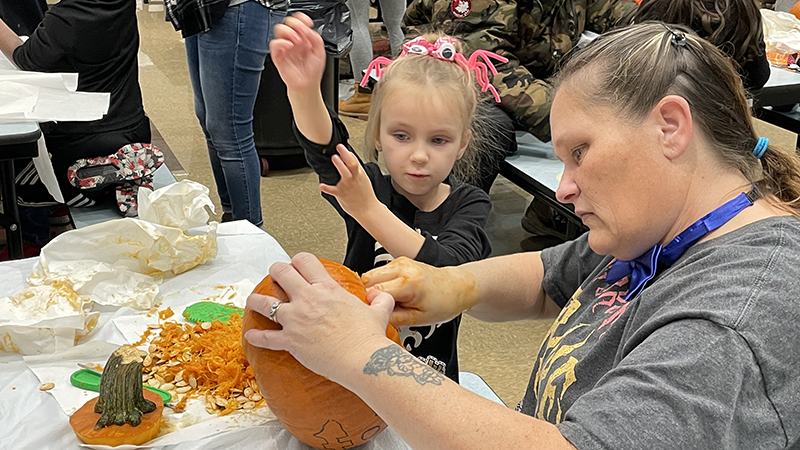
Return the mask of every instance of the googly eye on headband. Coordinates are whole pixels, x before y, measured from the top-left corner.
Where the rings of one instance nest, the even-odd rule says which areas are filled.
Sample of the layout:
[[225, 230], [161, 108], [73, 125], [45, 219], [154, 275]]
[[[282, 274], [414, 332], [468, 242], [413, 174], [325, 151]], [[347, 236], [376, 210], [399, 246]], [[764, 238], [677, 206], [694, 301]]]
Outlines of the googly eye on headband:
[[[403, 49], [398, 59], [407, 55], [413, 55], [430, 56], [443, 61], [454, 62], [458, 64], [467, 71], [475, 71], [476, 79], [483, 92], [490, 91], [497, 102], [501, 102], [499, 94], [489, 80], [489, 73], [497, 75], [497, 71], [491, 59], [504, 63], [509, 61], [505, 58], [493, 52], [482, 50], [477, 50], [470, 55], [469, 60], [456, 51], [456, 40], [449, 37], [440, 37], [434, 43], [430, 43], [422, 37], [418, 37], [402, 45]], [[371, 62], [360, 84], [363, 88], [368, 82], [370, 76], [374, 70], [376, 78], [380, 79], [386, 69], [394, 60], [383, 57], [378, 57]]]

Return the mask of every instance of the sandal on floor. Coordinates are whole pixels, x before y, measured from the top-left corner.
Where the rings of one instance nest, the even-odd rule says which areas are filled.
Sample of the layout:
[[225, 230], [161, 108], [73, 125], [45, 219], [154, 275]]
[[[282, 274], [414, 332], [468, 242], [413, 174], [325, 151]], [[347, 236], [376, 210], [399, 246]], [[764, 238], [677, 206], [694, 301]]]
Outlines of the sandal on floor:
[[126, 145], [121, 148], [114, 154], [107, 156], [88, 158], [78, 160], [69, 167], [67, 174], [69, 182], [74, 186], [81, 189], [99, 189], [110, 185], [128, 182], [134, 182], [144, 179], [152, 180], [153, 173], [163, 163], [164, 157], [161, 151], [155, 145], [135, 143]]

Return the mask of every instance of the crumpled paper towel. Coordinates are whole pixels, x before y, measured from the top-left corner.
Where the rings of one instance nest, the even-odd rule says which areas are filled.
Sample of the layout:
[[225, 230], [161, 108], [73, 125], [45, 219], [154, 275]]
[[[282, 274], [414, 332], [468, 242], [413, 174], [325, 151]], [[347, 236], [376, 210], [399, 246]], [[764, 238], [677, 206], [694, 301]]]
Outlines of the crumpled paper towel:
[[88, 299], [77, 294], [68, 282], [57, 281], [48, 285], [31, 287], [21, 291], [9, 298], [0, 299], [0, 350], [24, 354], [54, 353], [74, 346], [78, 339], [87, 334], [96, 326], [100, 312], [89, 312]]
[[800, 51], [800, 21], [793, 15], [789, 13], [762, 9], [762, 25], [766, 47], [766, 51], [772, 53], [788, 53]]
[[[94, 304], [113, 307], [153, 308], [162, 279], [185, 272], [214, 258], [217, 253], [217, 222], [212, 222], [203, 234], [187, 234], [181, 228], [127, 218], [100, 223], [61, 234], [42, 249], [38, 262], [26, 280], [29, 287], [9, 297], [0, 298], [0, 349], [24, 354], [53, 353], [73, 346], [97, 324], [98, 312], [92, 312]], [[169, 223], [193, 227], [205, 211], [208, 190], [199, 189], [200, 194], [192, 196], [189, 192], [198, 191], [198, 187], [184, 183], [183, 196], [158, 195], [166, 200], [148, 204], [155, 216], [169, 218]], [[178, 210], [186, 215], [183, 219], [177, 217]]]
[[139, 219], [185, 230], [204, 225], [208, 222], [209, 216], [205, 208], [206, 205], [214, 212], [214, 205], [208, 196], [209, 190], [205, 185], [189, 180], [182, 180], [154, 191], [144, 188], [140, 188], [138, 196], [138, 203]]
[[178, 228], [168, 227], [130, 218], [126, 218], [101, 223], [61, 234], [42, 249], [38, 263], [27, 280], [31, 286], [46, 285], [58, 280], [68, 281], [76, 292], [101, 305], [126, 306], [142, 309], [152, 308], [159, 285], [165, 275], [182, 273], [215, 257], [217, 252], [216, 233], [218, 223], [212, 222], [206, 235], [190, 236]]

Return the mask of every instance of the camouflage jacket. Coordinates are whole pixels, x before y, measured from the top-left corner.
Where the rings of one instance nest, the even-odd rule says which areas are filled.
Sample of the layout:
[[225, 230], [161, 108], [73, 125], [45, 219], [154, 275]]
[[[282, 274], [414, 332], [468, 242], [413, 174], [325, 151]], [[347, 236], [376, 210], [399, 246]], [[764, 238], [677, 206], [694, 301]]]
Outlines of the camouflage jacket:
[[550, 141], [549, 114], [550, 106], [549, 87], [546, 81], [553, 73], [559, 60], [576, 45], [581, 34], [585, 30], [601, 33], [618, 24], [627, 23], [628, 17], [637, 9], [634, 0], [414, 0], [408, 7], [404, 21], [409, 28], [408, 36], [437, 31], [459, 38], [467, 46], [467, 55], [478, 48], [493, 51], [509, 59], [508, 63], [497, 67], [500, 73], [492, 81], [502, 97], [500, 107], [512, 117], [519, 127], [546, 141]]

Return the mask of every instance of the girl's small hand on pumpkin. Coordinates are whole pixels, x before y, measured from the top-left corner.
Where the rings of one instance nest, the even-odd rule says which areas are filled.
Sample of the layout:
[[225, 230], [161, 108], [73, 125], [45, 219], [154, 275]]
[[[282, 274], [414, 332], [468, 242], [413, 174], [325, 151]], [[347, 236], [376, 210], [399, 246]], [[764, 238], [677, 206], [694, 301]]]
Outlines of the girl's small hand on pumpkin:
[[457, 267], [438, 268], [404, 257], [399, 257], [387, 265], [369, 271], [362, 275], [362, 280], [368, 289], [368, 301], [377, 296], [379, 292], [391, 294], [395, 301], [394, 310], [391, 315], [390, 321], [393, 326], [408, 326], [438, 323], [449, 320], [474, 306], [478, 300], [478, 291], [474, 277], [468, 272]]
[[[385, 329], [393, 306], [392, 297], [385, 295], [368, 306], [340, 286], [330, 276], [317, 258], [307, 253], [301, 253], [292, 258], [292, 264], [278, 263], [271, 265], [270, 276], [286, 293], [290, 301], [280, 306], [275, 318], [283, 328], [279, 330], [248, 330], [244, 337], [253, 345], [270, 349], [288, 351], [302, 364], [314, 372], [337, 381], [346, 373], [353, 371], [352, 364], [364, 364], [370, 355], [359, 355], [357, 350], [378, 339], [385, 339]], [[247, 307], [266, 316], [276, 298], [252, 293], [247, 300]]]
[[356, 156], [340, 143], [337, 147], [338, 155], [332, 156], [332, 161], [340, 175], [340, 181], [334, 186], [319, 184], [322, 192], [335, 196], [340, 205], [346, 212], [357, 220], [365, 214], [368, 214], [369, 208], [373, 207], [379, 203], [375, 195], [372, 184], [363, 167]]

